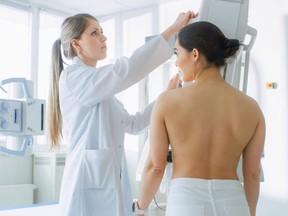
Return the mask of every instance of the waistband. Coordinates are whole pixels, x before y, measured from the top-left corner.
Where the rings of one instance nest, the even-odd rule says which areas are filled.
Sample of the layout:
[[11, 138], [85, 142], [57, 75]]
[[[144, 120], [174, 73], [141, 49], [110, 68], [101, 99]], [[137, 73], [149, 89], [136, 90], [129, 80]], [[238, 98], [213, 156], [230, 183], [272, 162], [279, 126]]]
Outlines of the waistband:
[[174, 178], [176, 179], [172, 179], [170, 183], [170, 187], [182, 187], [194, 189], [197, 188], [201, 189], [216, 190], [224, 190], [222, 189], [229, 190], [233, 190], [238, 189], [243, 190], [243, 188], [241, 182], [237, 180], [216, 179], [210, 179], [190, 178]]

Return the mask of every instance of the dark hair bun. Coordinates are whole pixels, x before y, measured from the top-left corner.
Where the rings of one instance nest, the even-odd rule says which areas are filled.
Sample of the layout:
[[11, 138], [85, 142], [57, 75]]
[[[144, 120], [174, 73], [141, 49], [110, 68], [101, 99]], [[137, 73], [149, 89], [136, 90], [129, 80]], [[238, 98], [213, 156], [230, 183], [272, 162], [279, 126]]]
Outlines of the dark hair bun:
[[227, 37], [224, 41], [224, 58], [228, 58], [234, 55], [235, 55], [238, 50], [240, 45], [239, 40], [235, 39], [227, 39]]

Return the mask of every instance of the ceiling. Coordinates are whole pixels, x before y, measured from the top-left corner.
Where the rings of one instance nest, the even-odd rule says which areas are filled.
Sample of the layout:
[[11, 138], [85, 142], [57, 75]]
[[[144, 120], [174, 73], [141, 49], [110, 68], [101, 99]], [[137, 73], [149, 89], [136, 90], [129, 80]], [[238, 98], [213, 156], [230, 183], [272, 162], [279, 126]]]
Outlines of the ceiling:
[[176, 0], [7, 0], [7, 2], [14, 2], [18, 3], [22, 5], [34, 5], [41, 8], [52, 10], [57, 12], [69, 14], [73, 14], [81, 12], [89, 13], [95, 16], [103, 16], [129, 10], [156, 5], [162, 3]]

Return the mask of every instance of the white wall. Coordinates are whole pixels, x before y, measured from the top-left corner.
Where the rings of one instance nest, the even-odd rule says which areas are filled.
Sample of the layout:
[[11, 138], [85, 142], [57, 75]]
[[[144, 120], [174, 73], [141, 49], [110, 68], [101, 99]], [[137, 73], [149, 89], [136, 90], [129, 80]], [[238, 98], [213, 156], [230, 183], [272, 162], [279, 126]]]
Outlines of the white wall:
[[[287, 84], [288, 80], [287, 74], [288, 68], [287, 56], [288, 54], [288, 0], [276, 0], [272, 1], [264, 0], [250, 0], [249, 19], [249, 25], [257, 29], [258, 33], [255, 45], [251, 52], [251, 57], [250, 74], [248, 88], [248, 94], [252, 95], [259, 103], [265, 115], [267, 127], [265, 149], [265, 156], [262, 162], [265, 178], [265, 182], [261, 184], [261, 190], [257, 215], [265, 216], [278, 215], [285, 215], [288, 211], [288, 136], [287, 128], [288, 118], [287, 94], [288, 90]], [[266, 88], [266, 82], [276, 82], [279, 88], [271, 90]]]

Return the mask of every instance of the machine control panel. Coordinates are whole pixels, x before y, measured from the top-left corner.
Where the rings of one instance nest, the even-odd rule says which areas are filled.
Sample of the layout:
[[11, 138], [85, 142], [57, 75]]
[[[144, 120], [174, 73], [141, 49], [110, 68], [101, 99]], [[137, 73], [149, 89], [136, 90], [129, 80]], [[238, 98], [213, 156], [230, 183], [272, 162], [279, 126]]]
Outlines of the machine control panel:
[[0, 99], [0, 132], [21, 132], [22, 128], [22, 101], [12, 100], [8, 100]]

